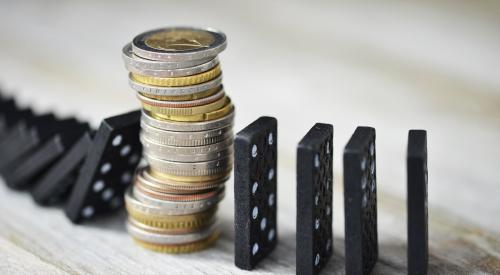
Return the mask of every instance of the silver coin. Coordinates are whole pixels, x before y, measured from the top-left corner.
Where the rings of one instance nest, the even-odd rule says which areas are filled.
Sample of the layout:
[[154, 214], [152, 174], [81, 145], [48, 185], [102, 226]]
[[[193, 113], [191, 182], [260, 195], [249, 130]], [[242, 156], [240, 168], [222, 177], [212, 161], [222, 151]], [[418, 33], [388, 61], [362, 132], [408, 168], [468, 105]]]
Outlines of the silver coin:
[[217, 143], [204, 146], [188, 147], [168, 146], [160, 145], [149, 140], [141, 133], [140, 138], [143, 148], [144, 153], [155, 158], [169, 161], [184, 162], [203, 162], [218, 159], [233, 153], [233, 139], [229, 138]]
[[216, 56], [226, 48], [227, 43], [225, 34], [212, 28], [175, 27], [153, 30], [140, 34], [133, 39], [132, 44], [132, 49], [135, 54], [146, 59], [173, 62], [181, 62], [204, 59]]
[[161, 130], [177, 132], [198, 132], [216, 129], [224, 128], [228, 126], [233, 124], [235, 113], [234, 111], [227, 115], [221, 118], [215, 120], [200, 122], [180, 122], [170, 121], [158, 120], [152, 117], [147, 111], [143, 110], [141, 118], [141, 123]]
[[[131, 186], [125, 194], [125, 204], [136, 211], [147, 215], [160, 216], [175, 216], [195, 214], [206, 211], [215, 206], [225, 197], [225, 193], [220, 191], [217, 195], [205, 200], [177, 202], [154, 199], [136, 190]], [[139, 199], [136, 194], [141, 197]]]
[[192, 243], [206, 239], [212, 235], [218, 229], [219, 225], [215, 223], [203, 230], [191, 233], [185, 234], [175, 234], [177, 235], [169, 234], [153, 233], [140, 228], [132, 219], [127, 222], [127, 229], [130, 235], [139, 240], [149, 243], [160, 245], [172, 245]]
[[[144, 167], [137, 171], [136, 184], [140, 184], [148, 188], [159, 192], [168, 193], [173, 190], [184, 191], [192, 191], [188, 193], [190, 194], [197, 193], [201, 191], [208, 190], [216, 188], [223, 186], [228, 179], [229, 179], [229, 175], [216, 180], [195, 182], [187, 183], [180, 183], [174, 180], [166, 179], [165, 178], [159, 179], [151, 175], [147, 168]], [[157, 191], [162, 190], [164, 191]]]
[[156, 77], [178, 77], [194, 75], [207, 71], [215, 67], [220, 61], [216, 58], [206, 59], [183, 62], [167, 62], [150, 60], [139, 57], [133, 54], [131, 44], [127, 44], [123, 49], [122, 54], [126, 69], [131, 72], [141, 75]]
[[[146, 194], [136, 187], [133, 188], [133, 194], [136, 199], [141, 202], [149, 206], [162, 208], [162, 210], [171, 209], [178, 210], [179, 208], [183, 210], [190, 208], [197, 208], [199, 212], [194, 212], [197, 213], [202, 212], [215, 206], [222, 200], [225, 195], [225, 188], [223, 185], [214, 195], [208, 198], [199, 200], [187, 201], [171, 201], [163, 199], [154, 198]], [[190, 194], [185, 196], [191, 196]]]
[[220, 142], [228, 138], [233, 137], [232, 125], [229, 125], [224, 128], [208, 130], [209, 131], [191, 132], [179, 132], [167, 131], [152, 127], [141, 121], [142, 134], [143, 134], [145, 138], [152, 142], [160, 145], [184, 147], [188, 147], [203, 146]]
[[233, 160], [232, 154], [225, 155], [223, 158], [215, 160], [203, 162], [188, 163], [180, 162], [175, 162], [158, 159], [146, 154], [143, 154], [144, 158], [148, 163], [153, 170], [161, 173], [175, 176], [192, 177], [196, 177], [217, 175], [222, 174], [228, 171], [232, 168]]
[[134, 80], [132, 75], [130, 73], [129, 78], [129, 84], [132, 89], [143, 94], [157, 96], [179, 96], [190, 95], [198, 93], [212, 89], [222, 84], [222, 74], [216, 78], [207, 82], [195, 85], [188, 86], [174, 87], [166, 87], [156, 86], [144, 84]]

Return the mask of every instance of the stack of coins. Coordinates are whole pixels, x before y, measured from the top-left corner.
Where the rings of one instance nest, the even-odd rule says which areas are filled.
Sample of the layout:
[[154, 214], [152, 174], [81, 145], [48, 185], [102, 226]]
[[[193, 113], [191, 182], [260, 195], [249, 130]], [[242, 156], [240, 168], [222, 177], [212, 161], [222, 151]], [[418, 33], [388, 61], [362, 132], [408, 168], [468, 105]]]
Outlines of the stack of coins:
[[137, 170], [134, 184], [126, 193], [125, 198], [129, 219], [127, 225], [129, 233], [139, 245], [155, 251], [171, 253], [185, 253], [197, 251], [210, 246], [217, 240], [219, 233], [216, 217], [217, 206], [224, 196], [224, 185], [232, 169], [233, 157], [233, 133], [234, 107], [223, 89], [221, 71], [217, 55], [226, 48], [226, 39], [224, 34], [212, 29], [199, 29], [182, 27], [153, 30], [139, 35], [123, 48], [123, 56], [129, 75], [130, 86], [137, 92], [137, 96], [143, 107], [140, 138], [144, 148], [143, 156], [148, 165]]

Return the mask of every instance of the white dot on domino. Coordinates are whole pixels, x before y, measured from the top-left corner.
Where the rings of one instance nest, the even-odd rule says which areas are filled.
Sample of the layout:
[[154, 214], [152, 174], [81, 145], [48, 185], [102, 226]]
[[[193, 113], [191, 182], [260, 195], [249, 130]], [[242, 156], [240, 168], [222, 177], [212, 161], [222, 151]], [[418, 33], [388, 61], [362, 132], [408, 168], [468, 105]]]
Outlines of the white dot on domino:
[[112, 145], [116, 147], [120, 145], [122, 143], [123, 137], [121, 135], [117, 135], [117, 137], [116, 135], [112, 142]]

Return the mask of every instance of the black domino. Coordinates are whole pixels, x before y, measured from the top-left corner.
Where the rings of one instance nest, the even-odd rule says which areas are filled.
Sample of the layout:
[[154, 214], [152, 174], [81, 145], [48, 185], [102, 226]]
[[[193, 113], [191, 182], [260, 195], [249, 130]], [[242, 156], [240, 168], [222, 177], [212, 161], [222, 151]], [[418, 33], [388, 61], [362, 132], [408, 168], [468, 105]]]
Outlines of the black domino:
[[92, 137], [90, 132], [85, 132], [75, 144], [68, 150], [66, 154], [53, 165], [35, 184], [31, 193], [34, 199], [38, 204], [45, 205], [50, 205], [64, 201], [71, 190], [75, 182], [84, 159], [92, 143]]
[[427, 169], [427, 133], [423, 130], [409, 130], [407, 158], [407, 174], [408, 224], [408, 274], [413, 275], [418, 275], [427, 274], [428, 268], [428, 220], [427, 197], [428, 174]]
[[20, 109], [17, 105], [14, 99], [9, 97], [9, 98], [4, 97], [0, 102], [0, 120], [2, 120], [4, 124], [4, 130], [7, 130], [22, 119], [28, 118], [26, 115], [33, 117], [33, 114], [30, 109]]
[[45, 141], [55, 132], [54, 124], [55, 124], [57, 120], [53, 114], [47, 114], [39, 116], [33, 114], [29, 109], [18, 114], [26, 117], [21, 118], [19, 122], [14, 125], [0, 145], [0, 153], [2, 157], [0, 160], [0, 172], [3, 176], [10, 166], [16, 165], [21, 159], [24, 156], [31, 150]]
[[81, 123], [72, 118], [58, 121], [53, 125], [54, 129], [51, 136], [46, 139], [22, 157], [13, 165], [7, 166], [6, 170], [3, 174], [5, 180], [8, 186], [19, 189], [31, 186], [34, 182], [33, 180], [40, 177], [44, 171], [67, 151], [78, 139], [83, 133], [89, 130], [89, 125], [86, 123]]
[[0, 101], [0, 142], [1, 142], [7, 133], [8, 129], [14, 124], [13, 117], [14, 119], [14, 114], [19, 111], [18, 110], [15, 101], [11, 98], [2, 98]]
[[270, 117], [261, 117], [237, 134], [235, 140], [235, 181], [234, 185], [235, 199], [235, 266], [245, 270], [251, 270], [275, 248], [278, 239], [277, 228], [277, 119]]
[[34, 115], [30, 109], [17, 109], [14, 102], [12, 100], [15, 109], [13, 109], [2, 114], [3, 119], [5, 124], [4, 130], [0, 137], [0, 152], [4, 155], [3, 151], [7, 146], [7, 142], [13, 142], [10, 140], [15, 140], [15, 133], [19, 128], [26, 129], [26, 120], [34, 118]]
[[370, 127], [358, 127], [347, 144], [344, 151], [344, 182], [345, 226], [345, 248], [346, 274], [370, 274], [376, 263], [378, 258], [377, 210], [376, 183], [376, 162], [375, 129]]
[[332, 225], [333, 213], [333, 126], [328, 124], [316, 124], [307, 134], [298, 145], [297, 154], [297, 231], [296, 240], [297, 244], [296, 259], [296, 274], [318, 274], [326, 265], [330, 259], [333, 253], [333, 229]]
[[141, 111], [135, 111], [129, 113], [105, 119], [102, 123], [96, 134], [92, 145], [89, 150], [65, 209], [66, 215], [72, 222], [77, 223], [87, 220], [95, 216], [113, 211], [120, 208], [123, 204], [123, 198], [124, 192], [129, 185], [142, 154], [142, 147], [139, 140], [140, 120]]

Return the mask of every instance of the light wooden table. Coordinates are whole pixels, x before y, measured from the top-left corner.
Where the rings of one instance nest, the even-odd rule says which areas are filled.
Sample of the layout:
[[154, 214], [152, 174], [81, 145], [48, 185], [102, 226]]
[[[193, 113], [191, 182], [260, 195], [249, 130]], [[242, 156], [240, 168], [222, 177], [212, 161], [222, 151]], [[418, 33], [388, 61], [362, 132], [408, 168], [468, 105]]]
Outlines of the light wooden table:
[[[52, 110], [61, 115], [76, 115], [97, 125], [101, 118], [139, 107], [138, 102], [127, 85], [127, 75], [120, 56], [121, 47], [142, 31], [166, 25], [210, 25], [224, 30], [229, 38], [228, 50], [221, 55], [225, 86], [238, 108], [236, 131], [263, 114], [279, 118], [279, 246], [252, 274], [295, 274], [295, 149], [298, 142], [315, 121], [335, 124], [335, 179], [334, 212], [335, 256], [323, 274], [344, 274], [344, 245], [341, 150], [357, 125], [376, 126], [377, 136], [380, 258], [374, 274], [398, 274], [406, 272], [406, 177], [405, 156], [407, 132], [410, 128], [423, 128], [429, 131], [429, 164], [430, 272], [434, 274], [492, 274], [500, 272], [500, 104], [500, 3], [496, 1], [437, 1], [417, 2], [373, 1], [369, 3], [320, 1], [141, 1], [33, 1], [0, 3], [0, 83], [24, 103], [32, 105], [39, 111]], [[72, 226], [59, 208], [41, 208], [36, 206], [28, 194], [13, 192], [0, 183], [0, 274], [247, 274], [233, 266], [233, 188], [230, 180], [220, 213], [224, 234], [215, 248], [197, 254], [176, 256], [158, 254], [143, 250], [133, 244], [124, 229], [125, 213], [97, 220], [85, 226]]]

